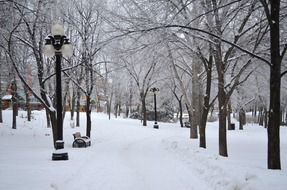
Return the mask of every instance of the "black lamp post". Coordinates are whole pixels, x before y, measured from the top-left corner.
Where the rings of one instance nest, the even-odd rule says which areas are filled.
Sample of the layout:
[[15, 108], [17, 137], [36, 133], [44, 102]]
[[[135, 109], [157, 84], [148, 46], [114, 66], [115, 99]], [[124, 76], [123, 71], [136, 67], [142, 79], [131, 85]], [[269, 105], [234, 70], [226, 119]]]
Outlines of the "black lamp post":
[[48, 36], [49, 37], [45, 39], [44, 53], [47, 57], [51, 57], [55, 56], [56, 60], [55, 62], [56, 82], [56, 99], [57, 121], [57, 137], [55, 146], [56, 150], [53, 154], [52, 156], [52, 160], [68, 160], [68, 153], [61, 150], [62, 151], [56, 151], [59, 149], [64, 149], [63, 133], [62, 104], [62, 97], [61, 74], [61, 60], [63, 56], [66, 57], [71, 57], [73, 52], [72, 49], [70, 42], [69, 44], [69, 40], [64, 34], [64, 30], [63, 26], [59, 24], [56, 24], [52, 26], [52, 35]]
[[159, 93], [159, 88], [154, 87], [150, 89], [151, 93], [152, 91], [154, 95], [154, 110], [155, 114], [154, 112], [155, 116], [155, 120], [153, 128], [154, 127], [156, 129], [160, 128], [159, 127], [158, 123], [157, 122], [157, 112], [156, 99], [156, 95], [158, 91]]

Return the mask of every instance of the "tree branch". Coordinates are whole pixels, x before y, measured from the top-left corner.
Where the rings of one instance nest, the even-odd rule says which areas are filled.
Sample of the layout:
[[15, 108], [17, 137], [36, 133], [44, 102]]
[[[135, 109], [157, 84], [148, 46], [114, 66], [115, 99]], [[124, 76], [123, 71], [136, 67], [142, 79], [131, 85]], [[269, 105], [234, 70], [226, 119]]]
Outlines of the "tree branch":
[[158, 26], [146, 29], [138, 30], [133, 30], [129, 31], [122, 35], [122, 36], [134, 33], [143, 32], [150, 32], [156, 30], [167, 28], [179, 28], [188, 30], [195, 31], [202, 33], [207, 34], [211, 36], [221, 40], [223, 42], [235, 47], [243, 52], [244, 52], [252, 57], [256, 58], [262, 61], [268, 65], [269, 66], [271, 66], [271, 63], [267, 60], [262, 57], [259, 56], [241, 47], [240, 46], [229, 41], [224, 39], [217, 35], [210, 32], [206, 31], [202, 29], [197, 28], [189, 26], [180, 25], [174, 24], [170, 25], [166, 25]]
[[283, 50], [280, 57], [281, 61], [281, 63], [287, 50], [287, 42], [284, 46]]

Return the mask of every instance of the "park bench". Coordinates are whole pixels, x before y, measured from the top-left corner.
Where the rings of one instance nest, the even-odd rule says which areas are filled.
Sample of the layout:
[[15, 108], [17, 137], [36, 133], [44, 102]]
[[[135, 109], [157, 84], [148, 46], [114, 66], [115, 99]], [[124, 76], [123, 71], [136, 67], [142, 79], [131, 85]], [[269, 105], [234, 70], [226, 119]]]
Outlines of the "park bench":
[[74, 140], [72, 147], [75, 148], [84, 148], [91, 145], [91, 141], [89, 137], [87, 136], [81, 136], [81, 133], [79, 132], [77, 132], [73, 134]]
[[188, 128], [192, 127], [191, 126], [190, 122], [186, 121], [185, 123], [184, 121], [184, 126]]

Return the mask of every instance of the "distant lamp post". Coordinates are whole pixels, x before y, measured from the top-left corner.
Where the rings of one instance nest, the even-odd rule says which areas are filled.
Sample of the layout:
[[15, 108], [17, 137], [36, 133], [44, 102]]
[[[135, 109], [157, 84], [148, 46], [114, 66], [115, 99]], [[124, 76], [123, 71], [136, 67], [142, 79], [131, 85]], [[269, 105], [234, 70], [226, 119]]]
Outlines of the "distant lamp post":
[[159, 127], [158, 123], [157, 122], [157, 106], [156, 99], [156, 95], [159, 91], [159, 88], [154, 87], [150, 89], [151, 93], [152, 91], [154, 95], [154, 109], [155, 119], [154, 126], [152, 126], [156, 129], [160, 128]]
[[53, 154], [52, 156], [52, 160], [68, 160], [68, 153], [63, 151], [63, 150], [58, 151], [58, 149], [64, 149], [63, 132], [62, 106], [62, 98], [61, 75], [61, 60], [63, 56], [67, 58], [71, 57], [73, 54], [72, 46], [71, 45], [68, 38], [64, 35], [64, 29], [62, 25], [57, 23], [52, 26], [51, 31], [52, 35], [49, 35], [45, 40], [44, 53], [47, 57], [51, 57], [55, 56], [56, 60], [55, 62], [56, 82], [56, 100], [57, 122], [57, 137], [55, 146], [56, 150]]

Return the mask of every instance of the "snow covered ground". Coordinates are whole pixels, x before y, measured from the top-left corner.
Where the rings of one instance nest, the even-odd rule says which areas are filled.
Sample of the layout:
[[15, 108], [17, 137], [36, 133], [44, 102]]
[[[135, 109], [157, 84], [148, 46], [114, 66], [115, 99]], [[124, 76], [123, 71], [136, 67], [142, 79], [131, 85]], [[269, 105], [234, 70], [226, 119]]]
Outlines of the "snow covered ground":
[[80, 149], [72, 148], [73, 133], [79, 131], [85, 135], [85, 114], [81, 115], [81, 127], [71, 128], [69, 120], [70, 116], [67, 112], [64, 125], [64, 134], [65, 148], [69, 155], [69, 161], [51, 161], [53, 149], [51, 131], [45, 127], [46, 122], [44, 112], [33, 112], [34, 119], [30, 122], [25, 121], [25, 112], [20, 112], [18, 118], [18, 126], [16, 130], [11, 129], [11, 111], [4, 111], [4, 123], [0, 125], [0, 190], [115, 190], [232, 190], [241, 190], [245, 189], [254, 190], [280, 190], [287, 189], [287, 127], [281, 127], [281, 149], [282, 171], [267, 170], [266, 162], [267, 156], [267, 138], [266, 129], [255, 125], [247, 125], [243, 131], [228, 131], [228, 142], [229, 158], [218, 157], [218, 131], [217, 122], [207, 124], [207, 150], [198, 148], [198, 140], [189, 140], [189, 129], [181, 128], [176, 124], [159, 123], [161, 129], [157, 130], [152, 128], [152, 122], [148, 122], [148, 127], [142, 127], [140, 121], [120, 118], [109, 120], [106, 114], [92, 113], [92, 147]]

